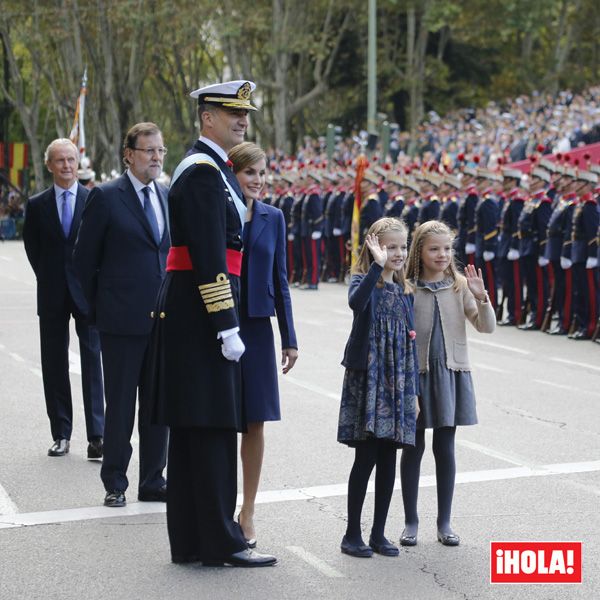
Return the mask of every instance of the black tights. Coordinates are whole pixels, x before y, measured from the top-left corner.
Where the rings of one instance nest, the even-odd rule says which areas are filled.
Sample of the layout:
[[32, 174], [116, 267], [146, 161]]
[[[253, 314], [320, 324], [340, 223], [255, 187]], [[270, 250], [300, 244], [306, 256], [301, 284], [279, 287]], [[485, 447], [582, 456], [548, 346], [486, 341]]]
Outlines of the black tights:
[[394, 485], [395, 477], [397, 448], [394, 444], [383, 440], [371, 439], [359, 443], [355, 449], [355, 458], [348, 482], [348, 522], [346, 534], [346, 539], [353, 544], [362, 544], [361, 523], [361, 515], [369, 479], [373, 469], [376, 465], [375, 488], [375, 501], [374, 518], [371, 533], [371, 539], [378, 544], [387, 542], [384, 536], [384, 530]]
[[[438, 508], [437, 525], [439, 531], [444, 534], [453, 533], [450, 525], [451, 511], [456, 471], [454, 445], [456, 427], [442, 427], [433, 430], [433, 442], [432, 447], [435, 460]], [[420, 468], [425, 446], [425, 429], [417, 429], [416, 436], [416, 443], [414, 447], [407, 447], [403, 449], [401, 459], [401, 482], [405, 516], [405, 535], [412, 535], [416, 536], [419, 522], [417, 508]]]

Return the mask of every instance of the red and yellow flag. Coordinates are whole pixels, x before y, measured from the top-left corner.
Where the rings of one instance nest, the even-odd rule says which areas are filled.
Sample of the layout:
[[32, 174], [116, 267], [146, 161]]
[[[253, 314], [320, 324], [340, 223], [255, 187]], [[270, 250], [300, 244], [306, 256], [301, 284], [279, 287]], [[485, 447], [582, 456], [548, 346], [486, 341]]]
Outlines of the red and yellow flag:
[[356, 174], [354, 186], [354, 203], [352, 216], [351, 235], [351, 246], [352, 250], [351, 255], [351, 266], [354, 266], [358, 258], [359, 250], [360, 226], [360, 213], [362, 202], [360, 187], [361, 182], [363, 178], [364, 172], [368, 166], [368, 161], [365, 155], [360, 155], [357, 159], [356, 170]]

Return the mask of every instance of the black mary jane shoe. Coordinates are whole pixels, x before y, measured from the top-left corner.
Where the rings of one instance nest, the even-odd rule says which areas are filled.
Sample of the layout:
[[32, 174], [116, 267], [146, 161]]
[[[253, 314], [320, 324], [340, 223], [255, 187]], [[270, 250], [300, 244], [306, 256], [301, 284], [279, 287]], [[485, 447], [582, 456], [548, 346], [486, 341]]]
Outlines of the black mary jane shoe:
[[368, 558], [372, 557], [373, 553], [373, 549], [369, 546], [362, 544], [353, 544], [348, 541], [345, 535], [342, 540], [340, 548], [342, 553], [352, 556], [362, 558]]
[[383, 556], [394, 557], [399, 555], [399, 550], [397, 546], [387, 540], [383, 543], [379, 544], [370, 539], [369, 541], [369, 545], [374, 552]]
[[400, 545], [403, 546], [408, 547], [412, 547], [417, 545], [417, 536], [415, 535], [407, 535], [403, 532], [400, 538]]
[[458, 546], [460, 543], [460, 538], [456, 534], [450, 533], [443, 533], [439, 531], [437, 533], [437, 538], [440, 543], [445, 546]]

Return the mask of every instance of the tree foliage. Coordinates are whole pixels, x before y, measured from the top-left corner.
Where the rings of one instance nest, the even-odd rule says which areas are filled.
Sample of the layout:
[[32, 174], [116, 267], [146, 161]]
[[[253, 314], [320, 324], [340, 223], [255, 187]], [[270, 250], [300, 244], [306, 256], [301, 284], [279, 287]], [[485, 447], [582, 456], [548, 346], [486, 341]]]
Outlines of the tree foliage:
[[[29, 141], [36, 187], [43, 186], [42, 150], [53, 137], [69, 134], [84, 66], [89, 75], [86, 109], [86, 135], [96, 171], [120, 169], [120, 147], [125, 129], [139, 120], [157, 121], [171, 150], [166, 167], [171, 171], [196, 134], [194, 102], [187, 96], [194, 87], [225, 78], [248, 78], [258, 82], [257, 99], [263, 109], [252, 120], [252, 135], [264, 145], [292, 151], [305, 135], [322, 135], [329, 121], [343, 126], [347, 133], [365, 126], [367, 97], [367, 2], [360, 0], [255, 0], [251, 4], [224, 0], [220, 4], [203, 0], [177, 0], [168, 4], [159, 0], [3, 0], [0, 16], [3, 73], [0, 80], [4, 117], [0, 122], [1, 139]], [[577, 90], [599, 82], [600, 14], [595, 0], [378, 0], [378, 110], [411, 132], [430, 109], [441, 113], [535, 90], [553, 93], [566, 88]]]

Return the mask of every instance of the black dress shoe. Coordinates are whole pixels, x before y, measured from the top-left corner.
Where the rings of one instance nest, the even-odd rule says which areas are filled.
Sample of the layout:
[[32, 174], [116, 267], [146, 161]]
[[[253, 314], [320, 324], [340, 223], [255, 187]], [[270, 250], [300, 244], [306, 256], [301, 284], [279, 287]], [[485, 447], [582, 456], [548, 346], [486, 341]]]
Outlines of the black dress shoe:
[[417, 536], [415, 535], [407, 535], [403, 532], [400, 538], [400, 545], [402, 546], [406, 546], [410, 547], [418, 545], [417, 544]]
[[124, 507], [126, 504], [126, 498], [124, 492], [119, 490], [115, 490], [113, 491], [107, 492], [104, 500], [104, 506], [111, 507]]
[[379, 544], [375, 542], [371, 538], [369, 541], [369, 545], [374, 552], [383, 556], [393, 557], [399, 555], [399, 548], [387, 540], [383, 543]]
[[166, 484], [155, 490], [139, 490], [138, 495], [138, 500], [144, 502], [167, 502], [167, 488]]
[[251, 549], [245, 549], [222, 560], [202, 560], [204, 566], [221, 566], [224, 564], [228, 564], [235, 567], [243, 567], [248, 568], [265, 567], [275, 565], [277, 561], [276, 557], [269, 555], [259, 553]]
[[340, 548], [342, 553], [355, 557], [366, 558], [372, 557], [373, 553], [373, 549], [369, 546], [362, 544], [353, 544], [349, 542], [345, 535], [342, 540]]
[[96, 439], [89, 441], [87, 452], [87, 456], [88, 460], [101, 460], [103, 456], [103, 441], [100, 437], [100, 439]]
[[60, 439], [55, 440], [53, 444], [48, 451], [48, 456], [56, 457], [63, 456], [69, 453], [70, 445], [70, 441], [66, 439], [62, 439], [58, 438]]
[[452, 533], [441, 533], [439, 530], [437, 533], [437, 538], [439, 542], [446, 546], [458, 546], [460, 543], [460, 537]]

